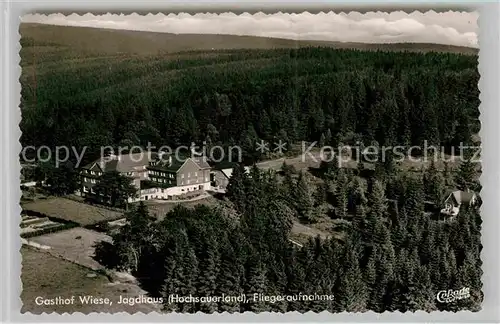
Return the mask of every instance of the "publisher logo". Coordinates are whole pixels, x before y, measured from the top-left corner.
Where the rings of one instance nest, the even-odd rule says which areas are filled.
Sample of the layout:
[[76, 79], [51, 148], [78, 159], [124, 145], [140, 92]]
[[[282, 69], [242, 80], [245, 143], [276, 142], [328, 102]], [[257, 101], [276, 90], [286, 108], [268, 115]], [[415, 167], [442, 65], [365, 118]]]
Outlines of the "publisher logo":
[[449, 303], [453, 302], [457, 300], [465, 299], [470, 297], [470, 289], [465, 287], [459, 290], [443, 290], [438, 292], [437, 295], [437, 301], [441, 303]]

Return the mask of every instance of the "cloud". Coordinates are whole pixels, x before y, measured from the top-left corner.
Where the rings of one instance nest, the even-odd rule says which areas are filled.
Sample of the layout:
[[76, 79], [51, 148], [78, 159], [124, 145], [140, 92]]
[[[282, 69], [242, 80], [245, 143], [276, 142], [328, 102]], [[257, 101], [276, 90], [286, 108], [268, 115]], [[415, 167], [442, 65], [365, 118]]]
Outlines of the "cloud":
[[74, 14], [67, 16], [60, 14], [44, 15], [32, 14], [21, 17], [23, 22], [34, 22], [47, 24], [162, 32], [181, 34], [220, 34], [243, 35], [297, 39], [331, 41], [373, 43], [402, 42], [432, 43], [473, 47], [478, 47], [477, 26], [478, 12], [415, 12], [409, 14], [402, 11], [393, 12], [371, 12], [364, 14], [354, 12], [337, 14], [332, 12], [315, 14], [306, 12], [298, 14], [281, 13], [271, 14], [258, 13], [253, 15], [246, 13], [239, 15], [228, 13], [219, 14], [201, 13], [193, 15], [182, 13], [178, 14], [118, 15], [108, 14], [97, 16], [86, 14], [81, 16]]

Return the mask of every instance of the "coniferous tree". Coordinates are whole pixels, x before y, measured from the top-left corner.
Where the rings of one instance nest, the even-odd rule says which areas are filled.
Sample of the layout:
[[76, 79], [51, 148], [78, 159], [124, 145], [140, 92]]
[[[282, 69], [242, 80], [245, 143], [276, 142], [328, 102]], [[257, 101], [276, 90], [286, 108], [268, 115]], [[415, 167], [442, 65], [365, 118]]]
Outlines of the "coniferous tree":
[[[217, 279], [217, 295], [238, 296], [244, 291], [241, 286], [242, 266], [236, 254], [235, 250], [232, 246], [229, 241], [223, 242], [221, 257], [221, 266], [218, 278]], [[221, 301], [219, 304], [218, 311], [222, 312], [226, 311], [231, 313], [240, 311], [240, 307], [239, 303], [232, 301]]]
[[413, 178], [409, 179], [407, 189], [405, 195], [405, 201], [404, 205], [409, 217], [412, 218], [419, 217], [423, 214], [424, 208], [424, 197], [423, 186], [422, 182], [420, 178]]
[[149, 213], [147, 208], [142, 201], [137, 207], [129, 211], [125, 215], [127, 221], [120, 231], [110, 234], [113, 240], [113, 244], [117, 247], [118, 256], [122, 261], [121, 267], [134, 272], [140, 269], [139, 268], [142, 256], [154, 247], [157, 242], [156, 234], [152, 226], [153, 220]]
[[322, 133], [319, 140], [318, 144], [320, 148], [324, 147], [326, 144], [326, 138], [324, 133]]
[[334, 179], [337, 175], [339, 171], [339, 161], [337, 156], [334, 152], [330, 152], [325, 154], [324, 158], [321, 160], [319, 168], [324, 178], [329, 179]]
[[[199, 276], [198, 261], [193, 248], [187, 245], [185, 248], [183, 257], [181, 261], [181, 265], [183, 272], [182, 283], [180, 291], [180, 296], [192, 296], [196, 295], [196, 282]], [[189, 303], [181, 303], [178, 307], [179, 311], [184, 313], [185, 312], [192, 313], [196, 312], [196, 304], [193, 302]]]
[[325, 144], [327, 145], [331, 145], [332, 139], [332, 134], [330, 128], [328, 128], [325, 135]]
[[374, 294], [369, 301], [371, 309], [376, 312], [382, 312], [392, 304], [391, 288], [395, 278], [394, 267], [396, 258], [394, 248], [391, 240], [389, 231], [383, 223], [378, 223], [376, 231], [376, 239], [378, 243], [376, 266], [376, 279], [374, 289]]
[[434, 302], [435, 296], [435, 291], [430, 278], [430, 270], [426, 267], [420, 267], [416, 273], [416, 277], [417, 287], [416, 291], [415, 304], [412, 308], [416, 311], [419, 310], [423, 310], [428, 312], [435, 311], [436, 307]]
[[371, 207], [371, 209], [369, 213], [372, 218], [380, 219], [384, 219], [387, 214], [387, 210], [388, 206], [383, 183], [377, 180], [375, 180], [373, 184], [372, 191], [369, 197], [368, 201]]
[[[207, 240], [206, 244], [203, 250], [203, 255], [200, 260], [199, 265], [199, 274], [197, 286], [197, 292], [199, 296], [214, 296], [217, 288], [217, 280], [220, 264], [220, 260], [217, 249], [215, 238], [211, 235]], [[204, 302], [197, 305], [197, 309], [205, 313], [212, 313], [217, 311], [217, 303], [212, 301], [210, 302]]]
[[368, 202], [368, 198], [367, 200], [366, 193], [367, 189], [365, 184], [361, 178], [357, 176], [354, 176], [349, 186], [349, 195], [350, 205], [353, 206], [362, 205], [366, 205]]
[[369, 253], [368, 260], [363, 270], [363, 277], [366, 284], [368, 300], [370, 300], [372, 296], [374, 296], [375, 291], [374, 290], [377, 274], [377, 268], [378, 248], [376, 244]]
[[313, 194], [310, 183], [309, 184], [303, 172], [300, 172], [297, 182], [294, 195], [295, 201], [295, 205], [300, 219], [306, 222], [314, 222], [317, 216], [314, 209], [314, 199]]
[[348, 212], [348, 189], [349, 191], [348, 182], [348, 178], [343, 168], [338, 171], [338, 176], [336, 186], [335, 198], [336, 216], [341, 219], [343, 219], [347, 216]]
[[431, 200], [433, 202], [438, 206], [440, 206], [445, 186], [445, 181], [443, 177], [440, 172], [436, 168], [434, 160], [431, 160], [431, 163], [428, 169], [425, 171], [423, 181], [424, 188], [427, 199]]
[[[288, 264], [287, 271], [287, 284], [286, 291], [288, 295], [293, 296], [297, 296], [305, 291], [305, 287], [307, 284], [306, 279], [306, 275], [304, 267], [302, 263], [299, 259], [296, 251], [293, 251], [289, 260], [287, 263]], [[303, 302], [299, 300], [292, 299], [292, 301], [288, 302], [287, 311], [304, 311], [303, 306]]]
[[188, 273], [195, 265], [195, 260], [192, 251], [189, 251], [189, 246], [187, 234], [184, 230], [177, 233], [177, 240], [171, 243], [168, 255], [165, 261], [165, 281], [162, 289], [162, 293], [164, 304], [164, 309], [167, 311], [182, 311], [186, 306], [175, 299], [170, 299], [179, 296], [189, 296], [184, 293], [189, 291], [192, 292], [192, 275]]
[[242, 211], [245, 209], [246, 191], [246, 185], [248, 178], [245, 168], [242, 164], [238, 164], [238, 165], [234, 167], [226, 189], [226, 195], [235, 205], [238, 211]]
[[411, 305], [413, 302], [412, 298], [415, 292], [416, 287], [415, 278], [415, 273], [417, 265], [413, 263], [409, 257], [407, 249], [402, 248], [399, 252], [395, 269], [395, 285], [393, 293], [394, 298], [391, 307], [392, 310], [398, 310], [402, 312], [405, 312], [411, 309]]
[[40, 180], [45, 181], [45, 185], [47, 189], [51, 194], [59, 196], [64, 195], [73, 194], [79, 187], [80, 182], [78, 172], [74, 167], [72, 161], [68, 161], [58, 167], [57, 167], [49, 163], [45, 164], [48, 167], [44, 169], [44, 177]]
[[[254, 312], [259, 313], [267, 310], [267, 302], [260, 299], [260, 297], [266, 295], [267, 288], [266, 270], [262, 262], [257, 258], [251, 262], [249, 269], [247, 284], [246, 290], [249, 302], [248, 305], [244, 305], [245, 309]], [[253, 297], [257, 296], [257, 298]]]
[[282, 185], [283, 197], [284, 197], [289, 200], [294, 200], [295, 182], [293, 178], [293, 174], [295, 173], [295, 168], [291, 165], [286, 164], [286, 162], [283, 162], [281, 169], [284, 175], [283, 182], [282, 180]]
[[93, 197], [99, 201], [110, 204], [111, 206], [118, 207], [123, 206], [128, 207], [128, 199], [132, 198], [137, 196], [137, 188], [132, 183], [132, 178], [122, 175], [116, 171], [110, 171], [102, 174], [99, 178], [97, 184], [93, 187], [95, 194]]
[[465, 153], [458, 169], [455, 176], [455, 181], [458, 187], [463, 191], [474, 190], [475, 186], [476, 178], [476, 171], [475, 169], [476, 165], [473, 159], [473, 154], [468, 149]]
[[345, 254], [343, 266], [344, 267], [343, 274], [339, 280], [338, 297], [341, 301], [342, 309], [348, 312], [358, 312], [366, 310], [367, 296], [367, 292], [365, 283], [363, 280], [363, 275], [359, 265], [359, 256], [355, 247], [348, 243], [345, 248]]
[[446, 161], [444, 161], [443, 164], [444, 164], [443, 175], [444, 180], [445, 184], [447, 187], [451, 187], [454, 186], [454, 180], [452, 175], [451, 172], [449, 163]]
[[178, 304], [170, 300], [171, 296], [174, 296], [180, 292], [181, 282], [181, 273], [178, 271], [179, 269], [176, 264], [176, 260], [172, 258], [167, 258], [165, 262], [165, 271], [166, 277], [165, 282], [162, 288], [162, 295], [164, 304], [163, 309], [168, 312], [174, 312], [178, 311]]

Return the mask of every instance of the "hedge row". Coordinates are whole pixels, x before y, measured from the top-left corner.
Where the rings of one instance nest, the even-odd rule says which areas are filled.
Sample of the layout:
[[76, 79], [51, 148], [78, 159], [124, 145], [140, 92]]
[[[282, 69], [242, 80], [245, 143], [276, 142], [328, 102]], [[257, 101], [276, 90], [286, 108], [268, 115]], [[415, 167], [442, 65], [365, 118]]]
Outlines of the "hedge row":
[[31, 232], [29, 232], [21, 234], [21, 238], [29, 238], [42, 235], [49, 234], [60, 231], [80, 226], [78, 224], [70, 222], [67, 223], [61, 223], [61, 225], [60, 226], [47, 228]]

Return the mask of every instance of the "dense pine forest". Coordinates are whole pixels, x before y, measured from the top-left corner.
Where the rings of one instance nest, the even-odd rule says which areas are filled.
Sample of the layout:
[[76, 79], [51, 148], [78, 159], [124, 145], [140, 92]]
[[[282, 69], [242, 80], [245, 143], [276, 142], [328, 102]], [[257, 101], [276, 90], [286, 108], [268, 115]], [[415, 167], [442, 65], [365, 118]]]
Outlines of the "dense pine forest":
[[[60, 65], [50, 61], [36, 63], [36, 59], [27, 53], [23, 56], [31, 65], [22, 73], [22, 145], [49, 146], [65, 145], [79, 147], [88, 146], [85, 159], [92, 160], [101, 146], [168, 145], [174, 147], [192, 142], [225, 145], [241, 145], [245, 151], [245, 157], [251, 162], [257, 158], [254, 145], [257, 140], [281, 139], [288, 143], [303, 141], [319, 141], [322, 136], [331, 139], [329, 144], [348, 139], [357, 139], [368, 145], [375, 142], [381, 145], [422, 145], [423, 141], [448, 147], [467, 141], [478, 131], [478, 86], [477, 56], [445, 53], [409, 53], [320, 48], [265, 50], [236, 50], [182, 53], [172, 57], [168, 55], [101, 57], [63, 60]], [[26, 51], [37, 51], [26, 39]]]
[[[464, 208], [453, 222], [437, 221], [423, 211], [426, 193], [441, 175], [432, 168], [416, 177], [396, 171], [386, 178], [371, 177], [367, 183], [357, 173], [344, 169], [328, 169], [324, 176], [324, 185], [312, 186], [304, 174], [284, 165], [282, 175], [253, 168], [248, 174], [240, 167], [235, 169], [228, 188], [229, 204], [213, 208], [201, 205], [193, 209], [178, 207], [157, 224], [149, 215], [146, 207], [142, 204], [128, 214], [129, 224], [113, 235], [113, 246], [103, 242], [97, 250], [97, 257], [108, 267], [132, 271], [153, 296], [163, 297], [164, 310], [177, 312], [306, 311], [356, 312], [370, 310], [378, 312], [388, 311], [479, 310], [482, 297], [481, 289], [480, 232], [481, 221], [477, 208]], [[312, 239], [299, 248], [288, 239], [293, 220], [297, 218], [311, 222], [325, 214], [347, 220], [342, 238]], [[249, 295], [248, 302], [168, 303], [168, 296], [220, 296], [224, 294], [230, 296]], [[250, 299], [255, 293], [269, 296], [334, 295], [335, 300], [293, 300], [273, 303]], [[465, 287], [470, 289], [471, 297], [449, 303], [437, 302], [436, 293], [443, 290], [459, 290]], [[398, 213], [391, 212], [388, 197], [400, 202]]]
[[[456, 169], [438, 168], [434, 162], [408, 173], [390, 158], [376, 163], [367, 170], [363, 162], [352, 168], [340, 168], [336, 160], [321, 163], [317, 169], [298, 170], [285, 163], [279, 171], [258, 169], [254, 163], [265, 157], [256, 152], [256, 142], [282, 140], [290, 146], [302, 141], [334, 146], [341, 144], [423, 146], [423, 142], [444, 147], [449, 154], [462, 143], [469, 144], [480, 129], [477, 55], [429, 52], [367, 51], [321, 47], [198, 50], [173, 53], [100, 53], [88, 51], [76, 56], [71, 46], [22, 36], [22, 59], [21, 142], [23, 146], [62, 146], [87, 147], [83, 163], [96, 159], [102, 146], [177, 146], [203, 142], [225, 146], [239, 145], [243, 148], [244, 164], [235, 165], [225, 196], [212, 205], [199, 205], [193, 208], [177, 207], [159, 220], [152, 216], [144, 204], [135, 205], [127, 213], [127, 225], [111, 233], [112, 243], [101, 242], [96, 249], [96, 258], [108, 268], [131, 272], [152, 297], [164, 298], [164, 310], [181, 312], [300, 311], [390, 311], [479, 310], [482, 299], [480, 244], [481, 220], [478, 205], [462, 207], [453, 221], [442, 221], [439, 211], [448, 190], [480, 191], [476, 167], [471, 161], [462, 161]], [[335, 295], [334, 300], [261, 302], [167, 303], [168, 296], [236, 296], [257, 294], [272, 296]], [[293, 241], [290, 234], [294, 224], [314, 224], [326, 218], [336, 225], [336, 232], [328, 238], [318, 236], [301, 243]], [[44, 173], [47, 183], [62, 196], [78, 188], [76, 173], [70, 164]], [[457, 289], [470, 288], [470, 297], [448, 303], [438, 302], [435, 295], [440, 291]], [[244, 165], [254, 165], [248, 173]]]

